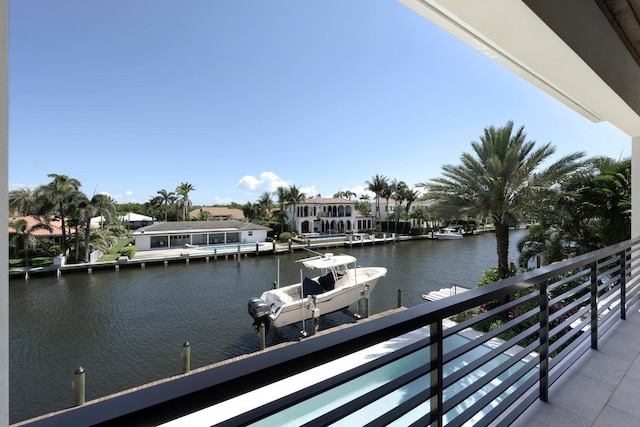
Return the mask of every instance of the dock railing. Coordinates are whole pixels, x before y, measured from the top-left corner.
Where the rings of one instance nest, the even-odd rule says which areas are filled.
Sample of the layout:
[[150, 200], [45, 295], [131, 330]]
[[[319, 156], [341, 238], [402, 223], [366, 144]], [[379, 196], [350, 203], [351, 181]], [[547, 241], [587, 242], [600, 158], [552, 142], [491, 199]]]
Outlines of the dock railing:
[[[549, 400], [549, 386], [562, 375], [572, 375], [568, 368], [585, 352], [598, 348], [599, 339], [615, 322], [626, 319], [626, 309], [639, 301], [640, 284], [638, 264], [640, 237], [434, 302], [428, 302], [395, 313], [283, 347], [264, 351], [209, 369], [203, 369], [96, 401], [27, 423], [31, 425], [108, 425], [155, 424], [189, 418], [201, 412], [208, 421], [204, 425], [245, 425], [282, 416], [301, 425], [324, 425], [355, 416], [359, 425], [385, 425], [397, 420], [401, 425], [509, 425], [536, 399]], [[306, 374], [317, 368], [417, 331], [423, 331], [422, 337], [379, 357], [371, 354], [363, 363], [318, 380]], [[240, 401], [248, 395], [239, 412], [227, 412], [224, 419], [207, 418], [206, 411], [234, 399]], [[266, 391], [269, 386], [296, 376], [308, 379], [283, 395], [271, 395]], [[265, 389], [266, 400], [255, 399]]]

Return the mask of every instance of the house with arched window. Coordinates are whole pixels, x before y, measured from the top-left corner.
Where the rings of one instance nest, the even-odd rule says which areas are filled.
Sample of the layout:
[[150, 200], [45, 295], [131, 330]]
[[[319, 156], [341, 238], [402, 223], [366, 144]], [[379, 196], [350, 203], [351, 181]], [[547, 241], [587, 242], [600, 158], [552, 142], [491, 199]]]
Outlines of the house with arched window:
[[342, 198], [327, 198], [316, 197], [309, 198], [298, 204], [286, 204], [286, 210], [289, 222], [298, 233], [305, 234], [315, 233], [322, 234], [333, 234], [354, 233], [364, 228], [371, 229], [371, 219], [368, 220], [357, 215], [355, 207], [356, 202], [354, 201]]

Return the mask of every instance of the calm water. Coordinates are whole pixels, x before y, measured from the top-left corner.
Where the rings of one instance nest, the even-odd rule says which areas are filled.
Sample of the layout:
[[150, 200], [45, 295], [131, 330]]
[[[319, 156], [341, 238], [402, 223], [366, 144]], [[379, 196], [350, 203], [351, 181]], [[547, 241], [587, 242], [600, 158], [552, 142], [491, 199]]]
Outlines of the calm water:
[[[75, 370], [81, 366], [86, 370], [86, 398], [90, 400], [162, 378], [181, 373], [181, 352], [184, 341], [191, 343], [191, 365], [193, 369], [259, 349], [258, 340], [247, 311], [247, 299], [259, 295], [275, 282], [280, 259], [280, 281], [282, 285], [299, 280], [299, 264], [292, 262], [305, 256], [300, 252], [292, 254], [244, 258], [239, 267], [235, 261], [194, 262], [189, 265], [149, 266], [145, 269], [131, 269], [28, 279], [10, 279], [10, 422], [15, 422], [71, 406], [74, 394], [72, 384]], [[397, 307], [397, 289], [403, 290], [403, 304], [408, 307], [423, 303], [422, 294], [455, 284], [473, 288], [484, 270], [497, 265], [494, 234], [449, 241], [420, 241], [330, 250], [355, 255], [361, 265], [378, 265], [388, 267], [387, 276], [379, 281], [371, 297], [371, 312], [375, 313]], [[293, 331], [288, 329], [269, 334], [266, 345], [297, 338]], [[320, 328], [349, 320], [345, 314], [337, 313], [321, 320]], [[511, 234], [510, 258], [517, 259], [515, 244], [526, 232], [518, 231]]]

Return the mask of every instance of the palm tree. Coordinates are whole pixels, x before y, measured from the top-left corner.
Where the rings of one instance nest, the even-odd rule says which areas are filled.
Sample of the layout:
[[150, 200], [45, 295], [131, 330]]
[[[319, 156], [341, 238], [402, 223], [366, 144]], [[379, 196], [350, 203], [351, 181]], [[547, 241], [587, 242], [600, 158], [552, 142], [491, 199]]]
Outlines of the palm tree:
[[388, 185], [388, 179], [382, 175], [376, 174], [371, 181], [366, 181], [367, 186], [367, 190], [372, 192], [375, 194], [376, 202], [376, 215], [379, 221], [381, 219], [380, 214], [379, 201], [383, 191]]
[[164, 221], [167, 222], [167, 214], [169, 205], [173, 204], [176, 199], [174, 192], [168, 192], [164, 189], [160, 189], [162, 190], [157, 191], [158, 196], [154, 197], [151, 201], [151, 204], [156, 207], [164, 207]]
[[91, 232], [90, 225], [92, 216], [101, 216], [101, 224], [103, 218], [108, 224], [115, 214], [116, 210], [114, 203], [110, 196], [103, 194], [95, 194], [90, 201], [89, 199], [84, 207], [85, 235], [84, 237], [85, 249], [84, 263], [89, 262], [90, 246], [91, 242], [90, 240]]
[[34, 215], [38, 213], [38, 201], [35, 192], [27, 188], [20, 188], [9, 192], [8, 198], [8, 202], [10, 214], [27, 215]]
[[29, 269], [29, 247], [34, 247], [37, 241], [33, 233], [35, 231], [39, 229], [44, 229], [50, 232], [52, 231], [52, 227], [45, 222], [41, 222], [39, 221], [30, 227], [28, 225], [28, 221], [22, 218], [15, 220], [9, 222], [9, 235], [12, 237], [18, 237], [22, 239], [25, 262], [25, 267]]
[[180, 196], [178, 202], [182, 208], [183, 220], [187, 220], [187, 215], [192, 205], [191, 201], [190, 201], [188, 196], [189, 192], [196, 190], [195, 187], [187, 182], [181, 182], [179, 186], [175, 190], [176, 194]]
[[405, 211], [405, 218], [409, 219], [410, 215], [410, 209], [412, 204], [417, 200], [419, 196], [419, 192], [418, 191], [414, 189], [406, 188], [404, 193], [403, 198], [406, 202]]
[[79, 191], [80, 183], [77, 179], [71, 178], [65, 175], [51, 174], [47, 175], [54, 179], [48, 184], [38, 187], [35, 191], [37, 202], [40, 207], [40, 214], [45, 215], [48, 219], [51, 214], [57, 215], [61, 220], [62, 237], [61, 246], [62, 253], [66, 255], [67, 242], [66, 233], [66, 219], [68, 211], [72, 208], [74, 201], [80, 193]]
[[395, 224], [394, 231], [396, 234], [400, 217], [401, 209], [408, 187], [404, 181], [398, 181], [394, 179], [389, 186], [390, 192], [394, 199], [394, 222]]
[[258, 208], [258, 216], [267, 219], [269, 219], [273, 205], [273, 201], [271, 197], [271, 193], [267, 192], [263, 192], [259, 198], [257, 202]]
[[279, 233], [282, 234], [284, 230], [284, 224], [287, 220], [288, 216], [285, 211], [285, 205], [287, 201], [288, 197], [288, 189], [282, 186], [278, 186], [274, 194], [277, 196], [277, 202], [278, 202], [281, 214], [278, 215], [279, 220], [281, 228]]
[[291, 185], [288, 190], [287, 200], [292, 206], [294, 214], [294, 218], [297, 217], [296, 210], [296, 206], [304, 201], [306, 197], [305, 193], [301, 192], [299, 188], [294, 185]]
[[492, 126], [485, 128], [479, 142], [473, 141], [471, 144], [474, 154], [463, 153], [461, 157], [462, 165], [442, 165], [443, 176], [423, 185], [429, 190], [431, 196], [440, 204], [447, 204], [467, 208], [469, 215], [484, 214], [488, 213], [493, 219], [495, 227], [499, 278], [509, 277], [508, 253], [509, 241], [509, 227], [516, 224], [516, 218], [524, 212], [527, 205], [535, 195], [537, 188], [548, 188], [560, 180], [563, 176], [575, 171], [581, 166], [584, 153], [573, 153], [563, 157], [550, 165], [542, 171], [536, 172], [541, 165], [554, 154], [555, 148], [548, 143], [535, 150], [535, 141], [527, 141], [523, 126], [513, 133], [513, 122], [509, 121], [504, 127], [496, 128]]

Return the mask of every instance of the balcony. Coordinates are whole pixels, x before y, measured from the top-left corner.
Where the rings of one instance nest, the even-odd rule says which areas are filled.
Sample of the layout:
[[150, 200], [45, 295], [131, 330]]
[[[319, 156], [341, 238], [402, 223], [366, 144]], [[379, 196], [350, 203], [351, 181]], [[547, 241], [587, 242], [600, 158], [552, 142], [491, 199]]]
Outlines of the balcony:
[[435, 302], [427, 303], [331, 332], [159, 382], [144, 386], [32, 421], [26, 425], [128, 425], [143, 424], [234, 425], [275, 425], [285, 420], [296, 425], [444, 425], [572, 425], [593, 424], [599, 419], [637, 421], [640, 412], [634, 403], [640, 375], [640, 318], [637, 314], [640, 286], [637, 264], [640, 242], [638, 238]]

